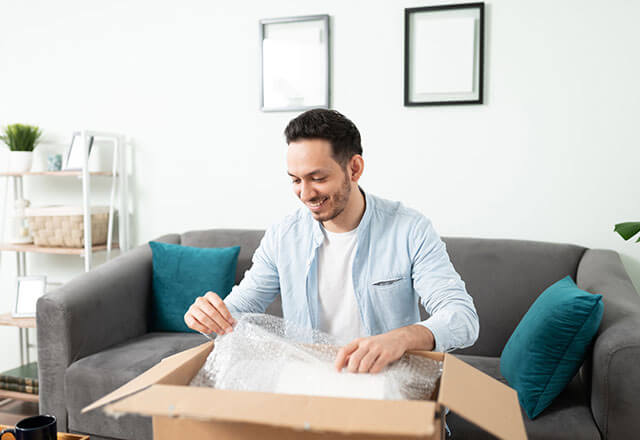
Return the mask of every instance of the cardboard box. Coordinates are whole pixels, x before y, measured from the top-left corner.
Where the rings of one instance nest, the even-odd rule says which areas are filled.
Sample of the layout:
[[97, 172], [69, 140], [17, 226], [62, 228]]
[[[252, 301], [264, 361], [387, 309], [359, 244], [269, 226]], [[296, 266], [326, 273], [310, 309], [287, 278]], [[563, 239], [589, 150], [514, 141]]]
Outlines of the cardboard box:
[[434, 440], [444, 438], [443, 412], [445, 406], [497, 437], [505, 439], [527, 439], [516, 392], [512, 389], [449, 354], [429, 352], [411, 352], [417, 355], [443, 361], [443, 374], [433, 400], [413, 401], [353, 399], [224, 390], [187, 386], [201, 368], [213, 347], [213, 341], [204, 344], [169, 357], [128, 383], [83, 409], [83, 413], [101, 407], [110, 415], [133, 413], [153, 417], [154, 440], [166, 440], [178, 438], [221, 439], [322, 439], [338, 437], [351, 440], [360, 439], [415, 439]]

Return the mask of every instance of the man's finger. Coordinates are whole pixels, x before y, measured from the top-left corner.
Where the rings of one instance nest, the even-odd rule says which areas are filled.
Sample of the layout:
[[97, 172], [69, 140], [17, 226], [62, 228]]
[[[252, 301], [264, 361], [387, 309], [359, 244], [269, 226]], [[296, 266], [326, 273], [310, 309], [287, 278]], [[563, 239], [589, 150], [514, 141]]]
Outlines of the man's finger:
[[187, 313], [184, 318], [185, 322], [189, 328], [190, 328], [199, 332], [207, 334], [211, 333], [211, 331], [205, 326], [196, 319], [192, 314], [188, 313]]
[[345, 366], [352, 353], [358, 348], [358, 344], [357, 340], [355, 340], [340, 349], [338, 353], [334, 364], [337, 370], [337, 371], [341, 371]]
[[369, 351], [369, 349], [362, 346], [358, 346], [360, 347], [354, 352], [351, 355], [347, 365], [347, 370], [352, 373], [357, 373], [360, 363], [363, 358]]
[[369, 351], [362, 359], [358, 368], [358, 373], [368, 373], [381, 353], [373, 351]]
[[204, 313], [201, 309], [193, 308], [192, 314], [199, 322], [207, 327], [209, 333], [214, 332], [218, 334], [224, 334], [224, 329], [215, 321], [208, 315]]
[[204, 297], [212, 304], [224, 319], [230, 326], [234, 324], [236, 320], [232, 316], [223, 300], [219, 296], [213, 292], [207, 292]]
[[373, 374], [380, 373], [383, 369], [385, 367], [392, 361], [387, 355], [381, 354], [377, 359], [376, 361], [370, 369], [369, 372]]
[[222, 333], [232, 330], [232, 324], [224, 318], [222, 314], [218, 308], [213, 304], [212, 304], [208, 298], [201, 297], [197, 299], [195, 304], [196, 308], [200, 310], [204, 313], [216, 323], [221, 329], [226, 330]]

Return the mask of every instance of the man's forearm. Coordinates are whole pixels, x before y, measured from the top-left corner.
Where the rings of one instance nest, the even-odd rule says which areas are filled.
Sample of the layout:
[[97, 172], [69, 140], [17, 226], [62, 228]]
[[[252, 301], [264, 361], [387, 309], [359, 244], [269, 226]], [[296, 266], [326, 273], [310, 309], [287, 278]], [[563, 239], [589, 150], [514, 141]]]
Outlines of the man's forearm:
[[465, 294], [465, 296], [460, 298], [452, 297], [447, 298], [447, 303], [437, 310], [426, 310], [432, 315], [427, 319], [416, 324], [428, 328], [432, 333], [435, 340], [435, 346], [434, 351], [443, 352], [447, 352], [459, 348], [464, 348], [473, 344], [478, 337], [479, 331], [479, 324], [477, 314], [471, 297]]
[[414, 324], [414, 325], [405, 326], [392, 331], [393, 332], [398, 332], [402, 334], [402, 338], [405, 342], [405, 351], [412, 350], [421, 350], [432, 351], [435, 347], [435, 339], [433, 333], [426, 326]]

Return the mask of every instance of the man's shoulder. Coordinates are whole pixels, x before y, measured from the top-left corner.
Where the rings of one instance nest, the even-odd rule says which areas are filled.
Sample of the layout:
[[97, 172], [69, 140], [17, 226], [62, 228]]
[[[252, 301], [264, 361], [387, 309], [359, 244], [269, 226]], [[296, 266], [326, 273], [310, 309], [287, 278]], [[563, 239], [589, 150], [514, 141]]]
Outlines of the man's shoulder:
[[306, 208], [302, 207], [297, 209], [280, 220], [272, 224], [268, 229], [275, 233], [281, 238], [293, 230], [301, 227], [305, 228], [309, 228], [309, 218], [310, 216]]
[[368, 195], [373, 203], [372, 211], [373, 210], [374, 217], [386, 221], [403, 223], [413, 225], [420, 223], [430, 223], [430, 220], [421, 212], [416, 209], [407, 206], [402, 203], [403, 202], [385, 199], [371, 194]]

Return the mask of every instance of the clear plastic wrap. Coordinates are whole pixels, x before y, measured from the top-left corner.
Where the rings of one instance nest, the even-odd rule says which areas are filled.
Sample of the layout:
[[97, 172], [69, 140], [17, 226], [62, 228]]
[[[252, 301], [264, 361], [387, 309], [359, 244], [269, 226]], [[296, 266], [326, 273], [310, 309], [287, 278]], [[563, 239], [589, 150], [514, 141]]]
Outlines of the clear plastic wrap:
[[334, 361], [341, 344], [328, 334], [314, 330], [302, 329], [274, 316], [262, 314], [244, 314], [238, 316], [234, 331], [216, 338], [214, 348], [204, 365], [191, 382], [191, 386], [207, 386], [222, 389], [340, 397], [383, 399], [430, 399], [442, 372], [442, 362], [415, 355], [406, 354], [377, 374], [361, 374], [335, 371]]

